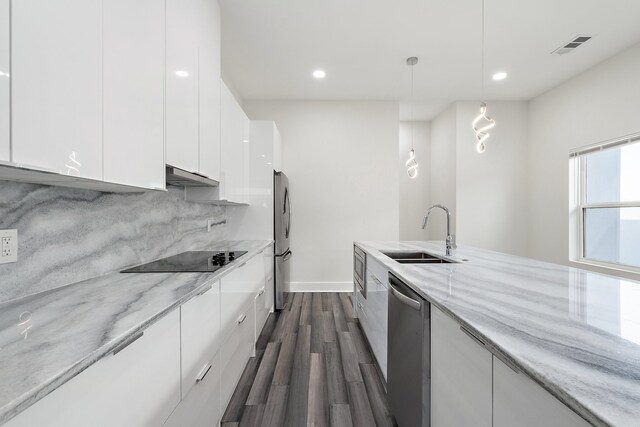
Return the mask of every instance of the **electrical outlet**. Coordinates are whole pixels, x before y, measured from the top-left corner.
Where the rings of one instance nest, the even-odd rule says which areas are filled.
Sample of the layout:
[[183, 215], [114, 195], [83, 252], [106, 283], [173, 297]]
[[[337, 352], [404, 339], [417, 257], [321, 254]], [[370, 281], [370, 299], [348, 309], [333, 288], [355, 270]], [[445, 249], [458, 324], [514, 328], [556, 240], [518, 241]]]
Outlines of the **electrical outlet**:
[[12, 229], [10, 230], [0, 230], [0, 264], [17, 262], [18, 239], [17, 234], [17, 230]]

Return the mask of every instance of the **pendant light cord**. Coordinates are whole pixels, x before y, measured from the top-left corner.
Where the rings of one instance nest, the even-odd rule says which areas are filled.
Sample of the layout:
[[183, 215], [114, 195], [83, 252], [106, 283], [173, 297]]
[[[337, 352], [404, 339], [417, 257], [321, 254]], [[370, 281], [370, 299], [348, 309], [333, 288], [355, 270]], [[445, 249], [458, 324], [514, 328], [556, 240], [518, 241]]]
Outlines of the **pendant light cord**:
[[414, 68], [415, 64], [411, 65], [411, 118], [411, 122], [410, 126], [411, 130], [411, 146], [412, 152], [414, 149], [414, 128], [413, 130], [414, 113], [413, 108], [414, 110]]
[[481, 49], [482, 54], [481, 57], [481, 94], [482, 102], [484, 102], [484, 97], [485, 93], [484, 82], [485, 60], [485, 0], [482, 0], [482, 10], [481, 17], [482, 15], [481, 32], [482, 30], [481, 39], [482, 46]]

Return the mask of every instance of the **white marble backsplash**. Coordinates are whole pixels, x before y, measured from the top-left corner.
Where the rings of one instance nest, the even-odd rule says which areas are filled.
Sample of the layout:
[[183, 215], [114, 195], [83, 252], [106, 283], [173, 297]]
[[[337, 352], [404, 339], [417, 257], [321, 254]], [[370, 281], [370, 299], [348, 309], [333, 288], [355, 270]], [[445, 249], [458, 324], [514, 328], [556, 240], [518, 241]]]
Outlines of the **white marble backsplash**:
[[[119, 270], [127, 267], [178, 253], [211, 241], [225, 239], [226, 210], [223, 206], [185, 202], [182, 188], [170, 188], [168, 192], [152, 191], [141, 193], [108, 193], [4, 181], [0, 181], [0, 229], [18, 229], [18, 263], [0, 265], [0, 302], [47, 290]], [[211, 231], [207, 233], [207, 219], [212, 221]]]

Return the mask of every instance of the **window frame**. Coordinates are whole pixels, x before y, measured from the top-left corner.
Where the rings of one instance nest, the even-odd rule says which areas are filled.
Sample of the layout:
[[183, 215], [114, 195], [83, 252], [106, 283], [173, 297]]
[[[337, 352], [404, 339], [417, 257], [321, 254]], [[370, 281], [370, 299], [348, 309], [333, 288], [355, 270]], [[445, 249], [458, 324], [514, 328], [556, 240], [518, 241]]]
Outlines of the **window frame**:
[[575, 169], [573, 196], [574, 204], [577, 211], [577, 229], [576, 256], [573, 262], [601, 267], [618, 271], [622, 271], [640, 274], [640, 266], [603, 261], [585, 257], [585, 244], [586, 226], [585, 217], [587, 210], [609, 208], [630, 208], [628, 207], [640, 208], [640, 200], [634, 201], [607, 202], [589, 203], [586, 202], [586, 156], [591, 153], [624, 146], [625, 145], [640, 143], [640, 133], [630, 135], [581, 148], [570, 153], [570, 157], [576, 162], [573, 166]]

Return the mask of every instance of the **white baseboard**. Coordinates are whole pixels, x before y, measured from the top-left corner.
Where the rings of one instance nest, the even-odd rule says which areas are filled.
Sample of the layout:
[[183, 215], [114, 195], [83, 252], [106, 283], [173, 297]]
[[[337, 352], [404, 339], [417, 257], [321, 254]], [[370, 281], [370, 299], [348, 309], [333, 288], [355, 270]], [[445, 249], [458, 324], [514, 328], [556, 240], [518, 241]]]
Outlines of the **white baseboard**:
[[290, 282], [285, 284], [285, 288], [286, 292], [353, 292], [353, 282]]

